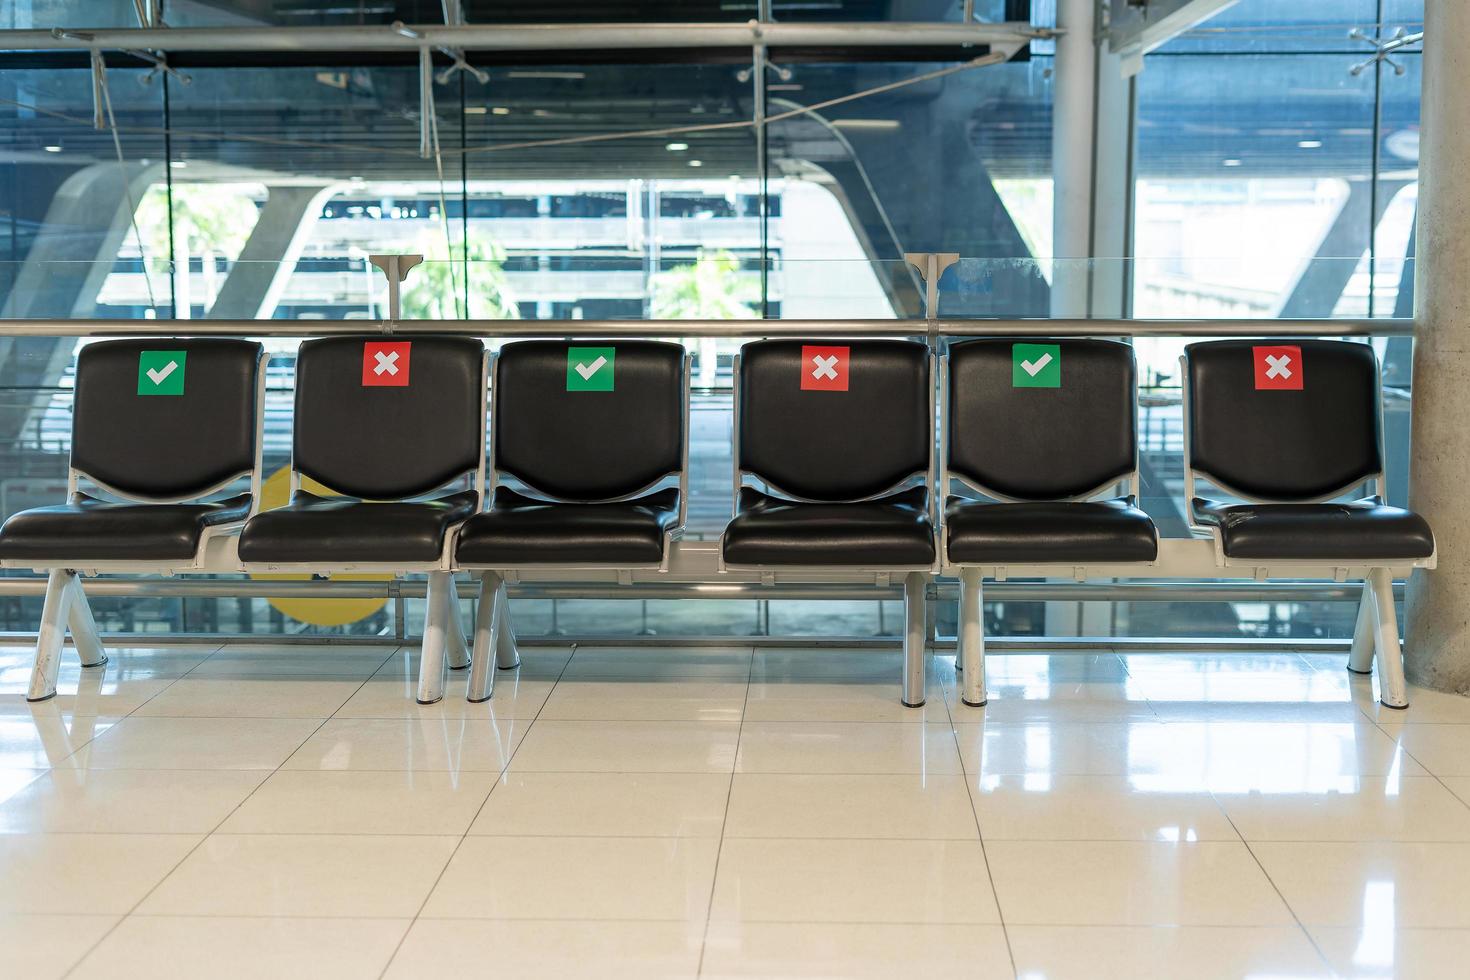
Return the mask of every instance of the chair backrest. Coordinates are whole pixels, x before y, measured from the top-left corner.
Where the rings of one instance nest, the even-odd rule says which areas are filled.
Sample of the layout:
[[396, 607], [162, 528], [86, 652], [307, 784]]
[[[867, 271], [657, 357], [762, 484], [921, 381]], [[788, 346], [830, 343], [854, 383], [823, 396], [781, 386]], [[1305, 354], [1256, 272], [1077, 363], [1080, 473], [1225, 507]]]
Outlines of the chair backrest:
[[1123, 343], [1088, 339], [1026, 340], [1013, 338], [976, 340], [951, 345], [948, 360], [948, 470], [983, 490], [1019, 500], [1054, 500], [1083, 496], [1132, 474], [1136, 466], [1136, 372], [1132, 348]]
[[202, 496], [250, 472], [256, 464], [259, 385], [263, 362], [262, 345], [238, 339], [159, 339], [102, 341], [84, 346], [77, 358], [71, 461], [73, 470], [120, 494], [143, 499], [184, 499]]
[[425, 493], [479, 468], [483, 452], [485, 408], [484, 347], [477, 338], [417, 335], [404, 339], [377, 335], [333, 337], [302, 342], [297, 356], [293, 456], [295, 470], [342, 494], [371, 499], [397, 499]]
[[933, 395], [928, 347], [921, 343], [893, 340], [808, 341], [776, 340], [750, 343], [742, 348], [737, 384], [739, 439], [735, 450], [738, 468], [762, 479], [779, 491], [804, 499], [828, 501], [855, 500], [875, 495], [929, 469], [933, 442], [932, 423]]
[[492, 416], [494, 467], [551, 497], [579, 501], [609, 500], [629, 496], [683, 469], [685, 440], [686, 354], [680, 344], [646, 341], [528, 341], [505, 345], [496, 358]]
[[1288, 501], [1324, 498], [1382, 473], [1378, 362], [1371, 346], [1352, 342], [1296, 339], [1270, 340], [1246, 339], [1188, 345], [1184, 353], [1189, 468], [1230, 491], [1252, 498]]

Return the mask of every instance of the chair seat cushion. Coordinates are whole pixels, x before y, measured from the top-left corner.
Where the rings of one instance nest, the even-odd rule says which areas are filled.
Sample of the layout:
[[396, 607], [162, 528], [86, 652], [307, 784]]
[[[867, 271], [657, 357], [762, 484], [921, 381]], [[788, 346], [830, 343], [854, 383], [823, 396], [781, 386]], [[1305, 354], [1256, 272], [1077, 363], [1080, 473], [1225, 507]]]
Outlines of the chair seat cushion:
[[28, 510], [11, 516], [0, 529], [0, 560], [73, 561], [129, 561], [192, 560], [196, 555], [204, 529], [245, 519], [252, 499], [246, 494], [218, 501], [162, 504], [105, 501], [79, 492], [71, 503]]
[[722, 541], [724, 560], [731, 565], [837, 566], [872, 568], [898, 568], [931, 565], [935, 556], [933, 526], [928, 514], [928, 491], [921, 486], [869, 501], [825, 503], [794, 502], [747, 487], [739, 490], [735, 516], [726, 527]]
[[1245, 559], [1374, 561], [1423, 559], [1434, 553], [1434, 535], [1421, 516], [1403, 509], [1384, 505], [1377, 497], [1348, 502], [1297, 504], [1228, 504], [1200, 499], [1192, 502], [1198, 523], [1219, 529], [1223, 553], [1228, 557]]
[[415, 563], [439, 561], [447, 533], [473, 513], [478, 499], [473, 491], [463, 491], [425, 500], [375, 502], [346, 497], [322, 497], [298, 489], [287, 506], [255, 515], [242, 530], [239, 546], [240, 559], [252, 563], [302, 563], [328, 565], [351, 563]]
[[490, 510], [473, 516], [463, 528], [456, 548], [456, 560], [459, 565], [498, 568], [532, 564], [555, 564], [658, 565], [663, 559], [665, 533], [678, 521], [679, 489], [667, 488], [631, 500], [612, 502], [552, 502], [536, 499], [502, 486], [495, 489]]
[[1104, 501], [999, 503], [952, 497], [946, 507], [949, 561], [964, 564], [1081, 564], [1107, 562], [1148, 562], [1157, 559], [1159, 534], [1153, 522], [1130, 497]]

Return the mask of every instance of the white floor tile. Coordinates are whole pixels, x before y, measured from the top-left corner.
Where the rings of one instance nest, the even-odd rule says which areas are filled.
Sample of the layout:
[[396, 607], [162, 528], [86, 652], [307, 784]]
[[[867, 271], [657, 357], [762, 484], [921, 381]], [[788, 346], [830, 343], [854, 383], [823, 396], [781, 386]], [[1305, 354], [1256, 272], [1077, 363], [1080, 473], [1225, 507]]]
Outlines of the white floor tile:
[[1025, 697], [1003, 697], [987, 685], [988, 703], [980, 708], [962, 704], [959, 688], [945, 688], [946, 703], [955, 723], [1013, 723], [1036, 722], [1052, 724], [1079, 724], [1158, 721], [1154, 707], [1146, 700], [1129, 697], [1121, 685], [1105, 684], [1071, 685], [1058, 690]]
[[457, 837], [274, 835], [215, 835], [211, 836], [159, 885], [137, 909], [139, 915], [342, 917], [402, 918], [414, 916], [459, 841]]
[[1140, 977], [1185, 978], [1192, 980], [1238, 980], [1245, 977], [1302, 980], [1333, 975], [1299, 927], [1201, 927], [1015, 926], [1006, 929], [1021, 980], [1133, 980]]
[[0, 913], [122, 914], [127, 912], [177, 865], [201, 839], [192, 835], [8, 834], [0, 837]]
[[1463, 980], [1467, 973], [1466, 950], [1470, 948], [1470, 929], [1396, 929], [1390, 924], [1370, 928], [1312, 927], [1308, 930], [1328, 961], [1341, 977], [1351, 980], [1382, 980], [1388, 976], [1415, 980]]
[[1007, 924], [1088, 925], [1290, 925], [1292, 917], [1243, 843], [1229, 842], [1171, 843], [1115, 842], [1032, 842], [986, 841], [986, 853], [1004, 919]]
[[603, 722], [542, 720], [535, 723], [511, 763], [512, 772], [600, 771], [607, 772], [730, 772], [734, 764], [740, 729], [739, 723], [711, 722], [659, 722], [637, 721]]
[[1374, 930], [1421, 927], [1470, 929], [1470, 902], [1465, 901], [1466, 883], [1470, 881], [1470, 843], [1286, 843], [1260, 842], [1251, 844], [1252, 851], [1299, 919], [1308, 926], [1352, 926]]
[[736, 770], [745, 773], [809, 773], [898, 774], [906, 773], [959, 774], [962, 770], [953, 732], [947, 725], [897, 725], [882, 723], [831, 722], [746, 722], [741, 730]]
[[462, 835], [494, 786], [495, 774], [486, 772], [281, 770], [271, 775], [220, 827], [221, 834], [379, 834]]
[[1404, 750], [1433, 775], [1445, 777], [1470, 776], [1470, 724], [1414, 723], [1387, 728]]
[[285, 678], [255, 675], [198, 677], [192, 675], [179, 680], [135, 711], [132, 717], [263, 718], [327, 718], [340, 708], [362, 684], [361, 680], [302, 676]]
[[0, 710], [8, 714], [27, 713], [37, 709], [76, 715], [103, 716], [119, 716], [129, 714], [176, 682], [176, 678], [147, 676], [136, 679], [120, 679], [106, 673], [108, 667], [75, 672], [63, 669], [58, 680], [57, 693], [53, 698], [33, 705], [25, 699], [30, 677], [29, 669], [12, 672], [17, 676], [5, 678], [5, 683], [0, 683]]
[[105, 769], [276, 769], [321, 723], [311, 719], [266, 719], [156, 718], [128, 717], [80, 749], [73, 758], [78, 767]]
[[1002, 928], [994, 925], [828, 924], [712, 923], [706, 946], [701, 977], [707, 980], [741, 977], [826, 980], [889, 980], [900, 977], [922, 977], [926, 980], [997, 980], [1014, 977]]
[[1140, 790], [1123, 776], [1061, 775], [1040, 774], [981, 776], [973, 786], [974, 803], [982, 835], [987, 840], [1122, 840], [1179, 842], [1241, 839], [1214, 798], [1207, 792], [1150, 792]]
[[[848, 684], [898, 684], [903, 675], [903, 656], [900, 649], [901, 641], [896, 635], [890, 648], [870, 648], [793, 647], [756, 649], [752, 660], [751, 683], [784, 683], [801, 680]], [[928, 671], [931, 683], [936, 683], [940, 675], [940, 664], [936, 658]]]
[[707, 838], [469, 837], [456, 852], [421, 913], [425, 918], [592, 919], [703, 921], [706, 917], [719, 843]]
[[470, 834], [491, 835], [720, 837], [730, 785], [730, 777], [722, 773], [544, 773], [511, 771], [503, 774], [470, 829]]
[[196, 678], [221, 677], [241, 677], [332, 676], [362, 678], [372, 675], [395, 652], [393, 647], [381, 645], [325, 645], [317, 647], [236, 644], [223, 647], [193, 669], [189, 675]]
[[1407, 692], [1410, 707], [1406, 709], [1387, 708], [1374, 699], [1374, 690], [1365, 685], [1354, 688], [1354, 697], [1364, 712], [1375, 721], [1386, 726], [1427, 724], [1470, 724], [1470, 697], [1436, 691], [1409, 685]]
[[420, 770], [500, 772], [507, 763], [527, 731], [527, 722], [505, 720], [441, 718], [428, 717], [412, 719], [330, 719], [283, 764], [283, 769], [352, 770]]
[[619, 720], [740, 722], [743, 713], [747, 686], [744, 681], [657, 681], [564, 679], [556, 685], [538, 716], [541, 720]]
[[554, 681], [522, 679], [517, 671], [499, 671], [496, 675], [492, 698], [479, 704], [465, 700], [468, 671], [450, 671], [443, 700], [431, 705], [419, 705], [416, 700], [417, 683], [416, 674], [405, 677], [386, 677], [380, 674], [361, 686], [336, 712], [335, 718], [417, 718], [440, 719], [451, 718], [532, 720], [537, 716], [554, 686]]
[[34, 781], [0, 805], [0, 830], [9, 833], [182, 834], [205, 834], [213, 831], [268, 775], [263, 770], [149, 770], [57, 769]]
[[752, 652], [750, 647], [695, 647], [685, 648], [633, 646], [627, 647], [583, 647], [579, 646], [562, 672], [561, 680], [615, 679], [653, 681], [711, 681], [744, 682], [749, 679]]
[[385, 980], [442, 980], [446, 978], [514, 978], [518, 980], [695, 980], [706, 925], [702, 922], [567, 921], [468, 921], [448, 919], [421, 919], [416, 921], [385, 975]]
[[66, 764], [75, 751], [120, 721], [122, 716], [99, 717], [73, 714], [46, 707], [47, 701], [32, 711], [0, 712], [0, 767], [9, 768], [47, 767]]
[[1267, 794], [1216, 794], [1240, 834], [1248, 841], [1470, 841], [1470, 809], [1432, 776], [1414, 777], [1361, 777], [1356, 786], [1327, 792]]
[[728, 839], [721, 850], [711, 917], [713, 921], [779, 922], [845, 922], [996, 923], [1000, 922], [980, 841], [786, 840]]
[[[560, 676], [572, 655], [572, 646], [532, 646], [521, 644], [519, 650], [521, 662], [519, 667], [512, 670], [497, 671], [496, 686], [508, 678], [517, 678], [521, 680], [554, 681]], [[415, 680], [418, 674], [419, 650], [418, 646], [408, 646], [396, 652], [375, 671], [373, 679], [409, 681]], [[451, 671], [449, 677], [466, 676], [464, 671]]]
[[821, 722], [948, 723], [949, 716], [940, 684], [931, 681], [926, 702], [921, 708], [911, 708], [902, 704], [898, 688], [892, 677], [874, 682], [833, 682], [821, 677], [792, 677], [784, 680], [754, 682], [750, 685], [744, 715], [746, 722]]
[[379, 975], [411, 922], [406, 919], [256, 918], [134, 916], [125, 919], [81, 964], [71, 976], [84, 980], [187, 980], [203, 977], [219, 980], [278, 977], [309, 977], [315, 980], [351, 980]]
[[979, 836], [964, 777], [936, 775], [810, 775], [737, 773], [734, 777], [725, 829], [725, 837], [797, 838], [867, 838], [976, 840]]
[[82, 957], [119, 919], [114, 915], [20, 915], [0, 914], [0, 976], [33, 980], [60, 980]]
[[1445, 777], [1440, 781], [1463, 802], [1470, 806], [1470, 775], [1460, 777]]

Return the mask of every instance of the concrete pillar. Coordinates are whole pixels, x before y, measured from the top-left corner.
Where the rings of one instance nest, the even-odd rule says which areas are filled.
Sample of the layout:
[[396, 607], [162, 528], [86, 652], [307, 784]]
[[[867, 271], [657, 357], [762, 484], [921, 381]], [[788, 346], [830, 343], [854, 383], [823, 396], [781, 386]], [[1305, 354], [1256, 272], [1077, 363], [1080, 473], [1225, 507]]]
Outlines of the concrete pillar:
[[267, 199], [252, 231], [207, 316], [213, 319], [251, 319], [271, 317], [303, 247], [320, 214], [323, 203], [334, 192], [336, 185], [270, 185]]
[[1412, 451], [1409, 504], [1430, 522], [1438, 543], [1438, 569], [1416, 572], [1409, 582], [1407, 601], [1406, 671], [1410, 682], [1433, 689], [1470, 695], [1470, 477], [1470, 275], [1470, 179], [1465, 168], [1470, 156], [1470, 51], [1462, 42], [1470, 33], [1470, 2], [1433, 2], [1425, 5], [1425, 25], [1416, 280], [1417, 332], [1413, 363]]

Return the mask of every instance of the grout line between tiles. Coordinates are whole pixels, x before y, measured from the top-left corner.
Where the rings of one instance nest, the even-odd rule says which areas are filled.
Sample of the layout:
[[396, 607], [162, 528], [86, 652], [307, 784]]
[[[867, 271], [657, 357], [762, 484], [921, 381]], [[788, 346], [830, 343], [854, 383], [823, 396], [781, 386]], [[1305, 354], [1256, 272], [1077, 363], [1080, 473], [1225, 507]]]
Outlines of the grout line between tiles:
[[748, 708], [751, 681], [754, 671], [755, 647], [749, 647], [750, 656], [746, 680], [745, 697], [742, 706], [740, 722], [735, 744], [735, 753], [732, 759], [730, 777], [727, 786], [725, 805], [722, 817], [715, 862], [712, 872], [706, 910], [706, 919], [701, 938], [700, 950], [695, 973], [696, 978], [703, 976], [705, 958], [713, 916], [715, 896], [726, 833], [730, 803], [733, 793], [733, 785], [739, 766], [739, 756], [745, 721], [745, 713]]
[[[470, 831], [478, 820], [490, 797], [500, 785], [516, 754], [525, 743], [550, 696], [551, 692], [538, 708], [535, 716], [527, 723], [525, 732], [510, 754], [505, 760], [485, 797], [467, 824], [463, 833], [428, 889], [408, 925], [378, 975], [380, 980], [384, 977], [401, 951], [404, 943], [415, 925], [422, 917], [423, 910], [442, 881], [444, 874], [470, 835]], [[563, 664], [552, 684], [552, 692], [560, 682], [576, 653], [577, 643], [571, 643], [571, 655]], [[496, 656], [491, 650], [486, 656]], [[495, 665], [491, 670], [500, 670]]]
[[[63, 974], [63, 978], [72, 976], [77, 970], [122, 924], [135, 911], [194, 854], [213, 836], [215, 831], [236, 812], [271, 778], [268, 774], [218, 822], [212, 830], [202, 835], [195, 845], [191, 848], [134, 903], [104, 934], [88, 947], [72, 966]], [[322, 728], [329, 719], [323, 719], [318, 726], [305, 736], [271, 773], [277, 772], [293, 754]], [[210, 656], [222, 649], [224, 645], [220, 645]], [[249, 770], [258, 772], [262, 770]]]

